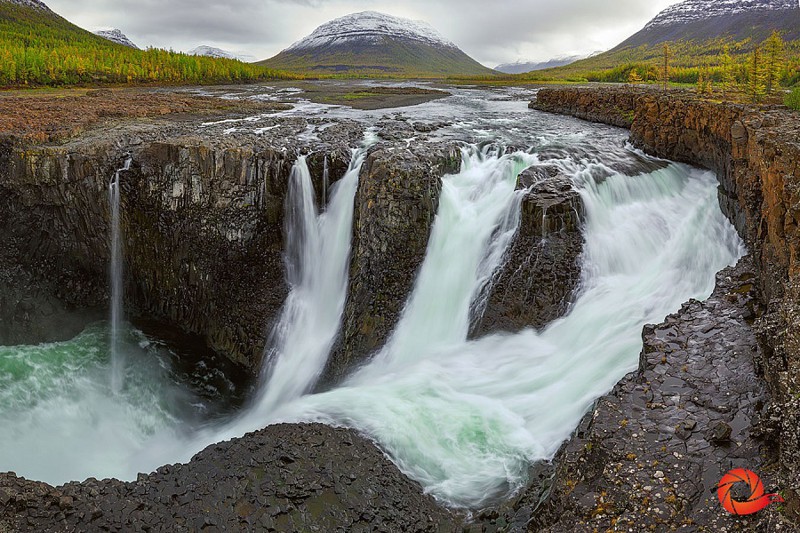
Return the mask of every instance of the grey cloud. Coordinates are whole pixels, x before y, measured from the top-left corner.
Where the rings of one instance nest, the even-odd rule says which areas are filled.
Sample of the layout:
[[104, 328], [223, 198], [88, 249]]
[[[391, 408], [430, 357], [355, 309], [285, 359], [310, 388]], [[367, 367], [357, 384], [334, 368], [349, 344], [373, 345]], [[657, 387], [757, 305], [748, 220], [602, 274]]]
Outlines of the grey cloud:
[[545, 60], [556, 56], [590, 52], [610, 48], [641, 27], [659, 11], [677, 0], [607, 0], [510, 0], [490, 2], [483, 0], [406, 0], [401, 3], [394, 0], [229, 0], [224, 2], [207, 0], [45, 0], [55, 11], [87, 29], [118, 27], [141, 46], [155, 46], [185, 50], [201, 44], [208, 44], [265, 58], [275, 54], [328, 20], [356, 11], [373, 10], [426, 21], [472, 56], [489, 66], [518, 59]]

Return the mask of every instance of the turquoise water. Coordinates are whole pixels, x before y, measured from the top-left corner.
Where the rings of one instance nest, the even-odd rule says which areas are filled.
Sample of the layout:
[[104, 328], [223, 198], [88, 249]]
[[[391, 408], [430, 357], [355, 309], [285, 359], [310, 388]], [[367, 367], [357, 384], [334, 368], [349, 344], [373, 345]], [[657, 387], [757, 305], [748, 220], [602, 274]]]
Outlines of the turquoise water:
[[0, 347], [0, 453], [0, 471], [13, 471], [22, 476], [55, 484], [92, 477], [134, 478], [138, 472], [148, 472], [158, 467], [159, 460], [150, 456], [147, 443], [158, 438], [175, 438], [201, 423], [214, 409], [213, 403], [194, 392], [188, 385], [184, 385], [172, 365], [173, 353], [162, 343], [129, 326], [123, 326], [118, 344], [129, 362], [125, 367], [124, 386], [117, 392], [112, 391], [112, 370], [109, 329], [105, 322], [91, 326], [71, 341], [31, 346]]

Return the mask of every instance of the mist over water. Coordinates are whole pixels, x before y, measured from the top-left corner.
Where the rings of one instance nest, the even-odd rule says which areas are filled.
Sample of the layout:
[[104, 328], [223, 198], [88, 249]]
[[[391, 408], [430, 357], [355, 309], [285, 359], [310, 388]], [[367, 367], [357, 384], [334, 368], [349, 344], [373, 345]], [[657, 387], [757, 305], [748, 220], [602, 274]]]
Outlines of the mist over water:
[[[529, 330], [516, 334], [497, 334], [473, 341], [467, 341], [469, 319], [464, 306], [476, 293], [484, 273], [470, 265], [463, 270], [469, 280], [453, 289], [431, 289], [451, 282], [454, 245], [460, 250], [458, 263], [470, 263], [469, 256], [498, 257], [492, 250], [491, 241], [461, 236], [466, 218], [478, 227], [495, 224], [512, 203], [510, 194], [498, 194], [502, 181], [488, 191], [483, 180], [453, 209], [452, 197], [440, 207], [425, 262], [409, 303], [390, 343], [339, 389], [286, 404], [278, 417], [282, 420], [319, 421], [358, 428], [375, 438], [406, 473], [440, 499], [458, 506], [480, 507], [525, 485], [529, 462], [552, 457], [596, 398], [608, 391], [623, 375], [637, 367], [642, 325], [659, 322], [690, 298], [706, 298], [713, 290], [716, 271], [735, 263], [744, 251], [738, 236], [718, 208], [715, 176], [675, 164], [645, 176], [627, 177], [593, 164], [573, 174], [586, 208], [586, 242], [582, 288], [568, 315], [541, 331]], [[484, 179], [493, 175], [487, 168], [500, 164], [501, 158], [484, 163]], [[466, 183], [469, 170], [444, 182]], [[475, 209], [485, 201], [499, 211]], [[462, 216], [447, 216], [451, 208]], [[426, 281], [428, 272], [437, 279]], [[603, 179], [592, 177], [597, 170]]]
[[[466, 92], [457, 95], [459, 119], [447, 135], [468, 131], [518, 145], [526, 137], [531, 149], [509, 153], [498, 144], [464, 147], [460, 172], [442, 178], [442, 192], [425, 259], [400, 319], [389, 341], [335, 390], [309, 395], [323, 370], [340, 326], [346, 295], [354, 198], [360, 168], [370, 141], [355, 152], [347, 175], [332, 186], [327, 210], [314, 204], [315, 196], [305, 160], [299, 159], [292, 174], [287, 211], [287, 270], [290, 292], [278, 327], [271, 333], [261, 388], [243, 412], [219, 422], [186, 423], [191, 417], [168, 408], [176, 404], [164, 390], [184, 394], [177, 385], [166, 389], [159, 370], [127, 364], [124, 392], [110, 402], [108, 348], [90, 331], [67, 344], [0, 349], [0, 419], [13, 426], [12, 436], [0, 436], [0, 467], [55, 482], [107, 474], [127, 479], [160, 465], [188, 459], [206, 446], [277, 422], [316, 421], [355, 428], [372, 437], [407, 475], [419, 481], [428, 492], [450, 505], [478, 508], [512, 493], [525, 484], [530, 461], [551, 458], [593, 402], [638, 365], [643, 324], [660, 322], [689, 298], [706, 298], [713, 290], [716, 272], [736, 262], [745, 249], [719, 208], [715, 176], [683, 165], [659, 162], [625, 147], [623, 131], [530, 113], [521, 102], [501, 101], [493, 115], [484, 102]], [[479, 316], [493, 280], [518, 229], [523, 192], [516, 189], [518, 174], [528, 166], [555, 166], [570, 176], [584, 203], [585, 216], [581, 286], [567, 315], [540, 331], [531, 329], [515, 334], [498, 333], [469, 341], [470, 324]], [[59, 456], [56, 444], [36, 447], [50, 424], [70, 443]], [[443, 112], [445, 103], [439, 102], [416, 112]], [[48, 453], [56, 454], [51, 465], [39, 459]], [[45, 356], [37, 357], [37, 351], [65, 354], [61, 357]], [[70, 463], [70, 471], [57, 471], [60, 463]], [[113, 433], [123, 437], [104, 442]]]

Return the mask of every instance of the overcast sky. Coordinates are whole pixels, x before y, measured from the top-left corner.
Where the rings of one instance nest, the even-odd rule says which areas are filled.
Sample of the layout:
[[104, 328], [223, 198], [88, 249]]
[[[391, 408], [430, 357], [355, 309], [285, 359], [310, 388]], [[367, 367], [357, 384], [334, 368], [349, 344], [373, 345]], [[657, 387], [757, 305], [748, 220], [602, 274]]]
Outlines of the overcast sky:
[[556, 57], [583, 54], [609, 49], [640, 29], [661, 10], [678, 0], [174, 0], [45, 0], [49, 7], [75, 24], [90, 30], [119, 28], [140, 47], [154, 46], [184, 51], [205, 44], [263, 59], [270, 57], [306, 35], [328, 20], [354, 12], [372, 10], [428, 22], [467, 53], [487, 66], [520, 60], [548, 60]]

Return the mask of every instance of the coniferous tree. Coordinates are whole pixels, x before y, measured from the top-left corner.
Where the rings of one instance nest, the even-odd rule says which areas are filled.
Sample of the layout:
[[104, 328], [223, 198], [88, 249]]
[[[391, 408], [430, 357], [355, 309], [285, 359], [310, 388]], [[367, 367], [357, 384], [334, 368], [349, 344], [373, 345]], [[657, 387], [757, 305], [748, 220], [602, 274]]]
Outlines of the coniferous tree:
[[666, 93], [670, 77], [670, 63], [672, 56], [672, 51], [670, 47], [668, 42], [663, 44], [663, 49], [661, 71], [661, 75], [663, 83], [663, 89]]
[[125, 83], [170, 82], [208, 83], [264, 80], [291, 76], [270, 69], [233, 60], [194, 56], [156, 49], [136, 50], [113, 43], [83, 30], [60, 18], [13, 3], [0, 1], [0, 86], [27, 85], [65, 85], [93, 83]]
[[642, 83], [643, 79], [642, 78], [639, 74], [637, 68], [633, 68], [632, 70], [631, 68], [628, 78], [628, 83], [633, 84], [637, 84]]
[[772, 94], [774, 89], [779, 85], [783, 72], [785, 61], [785, 44], [778, 31], [774, 31], [764, 44], [764, 74], [766, 94]]
[[765, 72], [763, 57], [760, 47], [756, 47], [753, 51], [748, 61], [748, 94], [755, 103], [760, 102], [766, 93]]
[[723, 92], [723, 98], [727, 99], [730, 93], [733, 89], [736, 81], [734, 69], [734, 62], [730, 52], [730, 47], [725, 44], [720, 58], [721, 78], [721, 84]]

